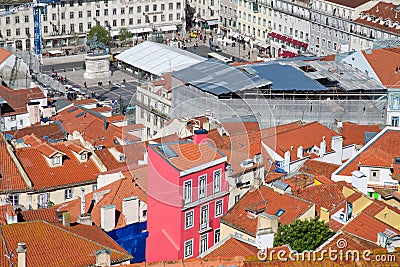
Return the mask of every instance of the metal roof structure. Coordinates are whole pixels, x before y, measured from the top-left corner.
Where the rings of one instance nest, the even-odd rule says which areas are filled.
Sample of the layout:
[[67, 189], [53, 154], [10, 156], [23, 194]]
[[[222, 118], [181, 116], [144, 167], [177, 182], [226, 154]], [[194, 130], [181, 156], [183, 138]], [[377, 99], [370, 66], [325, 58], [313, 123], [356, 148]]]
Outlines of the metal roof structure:
[[164, 73], [181, 70], [190, 66], [208, 60], [205, 58], [178, 48], [157, 43], [146, 41], [127, 50], [116, 56], [117, 59], [129, 65], [155, 75], [160, 76]]
[[271, 81], [272, 83], [271, 90], [296, 90], [303, 91], [301, 90], [314, 91], [327, 90], [329, 89], [318, 82], [304, 74], [304, 72], [297, 68], [295, 68], [289, 65], [284, 65], [277, 63], [273, 64], [258, 64], [251, 67], [258, 75], [262, 77]]
[[251, 89], [259, 88], [271, 84], [270, 81], [252, 72], [250, 68], [244, 67], [240, 68], [236, 68], [229, 65], [212, 60], [208, 60], [182, 70], [173, 73], [173, 76], [184, 82], [192, 85], [202, 90], [215, 95], [221, 95]]

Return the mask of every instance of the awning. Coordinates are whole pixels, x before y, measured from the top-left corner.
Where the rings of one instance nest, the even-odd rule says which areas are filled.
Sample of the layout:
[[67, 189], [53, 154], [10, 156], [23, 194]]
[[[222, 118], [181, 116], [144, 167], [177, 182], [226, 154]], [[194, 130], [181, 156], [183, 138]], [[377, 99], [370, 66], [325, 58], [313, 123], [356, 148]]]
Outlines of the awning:
[[129, 29], [130, 32], [134, 34], [149, 32], [150, 32], [154, 31], [150, 28], [137, 28], [133, 29]]
[[231, 31], [228, 33], [228, 37], [232, 37], [235, 33], [236, 32]]
[[160, 30], [164, 32], [172, 31], [176, 31], [177, 29], [176, 25], [169, 25], [167, 26], [162, 26], [161, 25]]
[[112, 38], [113, 37], [119, 35], [119, 32], [121, 31], [116, 30], [112, 30], [111, 33]]
[[290, 44], [291, 43], [293, 39], [289, 37], [289, 39], [288, 37], [285, 41]]
[[239, 37], [239, 33], [235, 33], [232, 37], [236, 39]]
[[210, 26], [218, 25], [218, 19], [214, 20], [211, 20], [207, 21], [207, 24]]
[[282, 36], [281, 35], [280, 40], [284, 41], [288, 38], [286, 36]]
[[48, 51], [49, 54], [63, 54], [63, 51], [59, 50], [51, 50], [53, 51]]
[[302, 46], [304, 49], [307, 49], [308, 45], [307, 43], [303, 43]]
[[245, 42], [249, 42], [250, 41], [250, 37], [247, 37], [247, 35], [244, 39]]
[[300, 41], [296, 41], [298, 42], [294, 45], [300, 47], [302, 46], [302, 42]]
[[279, 39], [280, 39], [281, 35], [280, 34], [276, 34], [274, 38]]
[[269, 36], [274, 37], [275, 37], [276, 33], [272, 32], [271, 33], [270, 31]]

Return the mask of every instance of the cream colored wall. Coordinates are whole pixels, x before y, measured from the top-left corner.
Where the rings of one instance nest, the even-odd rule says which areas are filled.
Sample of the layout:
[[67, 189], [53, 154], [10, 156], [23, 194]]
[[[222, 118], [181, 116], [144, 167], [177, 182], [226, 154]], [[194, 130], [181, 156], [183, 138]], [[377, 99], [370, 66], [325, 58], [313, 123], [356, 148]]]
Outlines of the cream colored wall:
[[313, 218], [315, 217], [315, 204], [313, 204], [307, 211], [300, 216], [298, 218], [302, 220]]
[[252, 240], [250, 242], [254, 241], [255, 243], [256, 238], [238, 230], [231, 227], [221, 222], [220, 227], [220, 234], [221, 232], [220, 240], [221, 240], [230, 235], [236, 236], [234, 235], [240, 234], [242, 235], [241, 238], [250, 241], [248, 240]]
[[372, 201], [363, 195], [361, 197], [354, 202], [353, 203], [353, 214], [358, 214], [368, 206], [372, 203]]
[[400, 230], [400, 214], [397, 213], [385, 207], [382, 211], [378, 213], [375, 217], [376, 218], [397, 229], [398, 230]]

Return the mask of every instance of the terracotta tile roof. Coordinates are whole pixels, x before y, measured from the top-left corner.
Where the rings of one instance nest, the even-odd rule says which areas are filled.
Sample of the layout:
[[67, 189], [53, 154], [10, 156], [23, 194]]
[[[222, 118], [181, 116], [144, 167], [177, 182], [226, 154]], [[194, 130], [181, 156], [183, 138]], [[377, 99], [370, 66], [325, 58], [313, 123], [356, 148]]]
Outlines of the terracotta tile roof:
[[116, 122], [127, 120], [127, 119], [128, 118], [123, 115], [115, 115], [113, 116], [107, 117], [107, 121], [111, 123]]
[[286, 175], [282, 173], [273, 172], [275, 171], [271, 171], [267, 173], [265, 178], [265, 182], [268, 183], [272, 183], [272, 182], [280, 179], [284, 177]]
[[371, 242], [377, 242], [378, 238], [378, 233], [383, 232], [388, 229], [400, 235], [400, 231], [383, 222], [379, 220], [362, 212], [341, 229], [344, 231], [350, 233], [356, 236], [370, 241]]
[[92, 110], [92, 111], [100, 113], [103, 112], [111, 112], [112, 110], [112, 108], [110, 107], [97, 107], [90, 110]]
[[9, 150], [7, 148], [7, 144], [3, 137], [3, 136], [0, 132], [0, 176], [1, 174], [0, 183], [0, 192], [10, 191], [24, 191], [27, 189], [27, 185], [24, 180], [14, 161], [13, 160]]
[[[398, 164], [394, 164], [395, 157], [399, 157], [399, 153], [398, 148], [400, 145], [400, 130], [396, 130], [391, 128], [387, 128], [376, 136], [376, 140], [368, 145], [363, 147], [359, 152], [359, 154], [357, 154], [346, 162], [339, 170], [337, 175], [351, 176], [352, 171], [358, 170], [358, 166], [366, 166], [385, 167], [390, 168]], [[394, 178], [398, 173], [397, 171], [398, 169], [394, 168]]]
[[338, 182], [331, 184], [324, 184], [316, 186], [307, 187], [299, 190], [297, 196], [312, 202], [315, 203], [315, 209], [318, 217], [320, 213], [320, 208], [323, 207], [329, 210], [332, 210], [345, 200], [343, 193], [343, 186], [347, 187], [351, 189], [351, 187], [344, 182]]
[[324, 250], [328, 251], [330, 249], [331, 251], [334, 250], [338, 251], [344, 248], [340, 248], [337, 246], [338, 242], [344, 242], [339, 240], [345, 240], [346, 242], [346, 250], [355, 250], [359, 251], [370, 250], [372, 251], [381, 248], [374, 242], [372, 242], [356, 236], [352, 234], [345, 232], [339, 231], [334, 237], [329, 240], [330, 242], [324, 244], [317, 249], [320, 250]]
[[41, 145], [44, 140], [41, 139], [34, 134], [30, 134], [32, 135], [27, 135], [23, 137], [22, 138], [22, 139], [26, 145], [33, 146], [35, 147]]
[[4, 62], [6, 59], [12, 55], [12, 53], [5, 49], [1, 48], [0, 49], [0, 64]]
[[[126, 226], [125, 220], [122, 214], [122, 203], [123, 199], [133, 196], [137, 196], [142, 201], [146, 203], [147, 199], [146, 188], [142, 189], [142, 185], [147, 186], [147, 164], [146, 166], [129, 172], [124, 172], [125, 177], [95, 191], [85, 195], [86, 208], [86, 212], [91, 214], [93, 223], [101, 227], [101, 207], [112, 204], [116, 204], [116, 211], [120, 213], [120, 216], [116, 216], [117, 220], [116, 225], [116, 229]], [[69, 211], [71, 215], [71, 222], [77, 222], [80, 211], [81, 200], [79, 198], [56, 206], [57, 209], [61, 211]], [[94, 198], [94, 194], [103, 191], [110, 191], [105, 194], [101, 200], [96, 203], [92, 203]]]
[[16, 214], [11, 204], [9, 203], [5, 204], [0, 206], [0, 225], [6, 225], [7, 223], [7, 216], [15, 216]]
[[311, 177], [316, 178], [322, 177], [326, 178], [330, 180], [332, 173], [340, 167], [340, 165], [338, 165], [321, 161], [310, 159], [309, 159], [305, 161], [304, 165], [300, 168], [299, 172], [304, 173], [311, 175]]
[[10, 88], [8, 88], [4, 86], [0, 86], [0, 95], [3, 99], [7, 101], [8, 105], [13, 109], [12, 113], [25, 113], [27, 112], [27, 108], [26, 104], [32, 100], [41, 99], [45, 98], [44, 94], [43, 93], [39, 87], [32, 88], [26, 89], [22, 89], [14, 90]]
[[41, 143], [35, 147], [38, 151], [47, 157], [50, 158], [57, 154], [65, 154], [53, 147], [46, 143]]
[[57, 210], [53, 208], [48, 208], [46, 209], [27, 210], [21, 211], [21, 213], [24, 221], [28, 222], [29, 221], [36, 221], [41, 220], [52, 223], [57, 223], [58, 221], [57, 214]]
[[[173, 166], [177, 169], [181, 171], [189, 169], [204, 164], [209, 163], [215, 160], [220, 159], [225, 156], [217, 150], [206, 143], [201, 144], [197, 145], [191, 142], [187, 142], [183, 143], [181, 142], [179, 143], [165, 143], [158, 145], [150, 145], [149, 147], [155, 151], [163, 158]], [[163, 145], [167, 145], [175, 152], [177, 156], [168, 158], [161, 150]]]
[[289, 224], [308, 210], [313, 207], [314, 204], [291, 195], [287, 194], [279, 194], [269, 187], [261, 186], [260, 188], [252, 192], [246, 193], [221, 219], [222, 222], [230, 226], [253, 236], [255, 236], [257, 229], [257, 219], [252, 219], [247, 216], [247, 212], [245, 209], [256, 203], [262, 203], [262, 207], [266, 207], [264, 212], [270, 215], [275, 215], [280, 208], [286, 211], [279, 217], [279, 223]]
[[226, 131], [229, 135], [233, 136], [234, 135], [248, 133], [256, 131], [260, 131], [260, 128], [258, 122], [222, 122], [222, 126]]
[[254, 245], [234, 237], [230, 235], [227, 239], [223, 240], [210, 249], [210, 252], [203, 257], [205, 259], [210, 259], [220, 257], [227, 257], [244, 256], [242, 257], [251, 256], [255, 256], [260, 250]]
[[75, 143], [68, 143], [67, 146], [69, 149], [77, 153], [78, 154], [80, 154], [84, 152], [89, 152], [89, 150], [88, 150], [82, 146]]
[[37, 125], [24, 128], [16, 130], [5, 132], [10, 134], [17, 139], [20, 139], [27, 135], [35, 134], [33, 135], [35, 135], [44, 141], [44, 137], [46, 136], [50, 139], [52, 140], [56, 140], [65, 139], [66, 136], [65, 133], [58, 123], [53, 123], [52, 124], [44, 125]]
[[339, 134], [343, 137], [347, 144], [350, 144], [365, 145], [365, 139], [364, 134], [367, 132], [375, 132], [377, 133], [381, 131], [380, 126], [381, 125], [361, 125], [350, 122], [344, 122], [342, 123], [343, 127], [339, 128]]
[[98, 103], [98, 100], [94, 98], [89, 98], [87, 99], [83, 99], [71, 101], [72, 102], [78, 105], [87, 104]]
[[162, 75], [162, 79], [153, 82], [154, 87], [155, 86], [161, 86], [169, 91], [173, 90], [172, 89], [172, 75], [171, 73], [167, 73]]
[[111, 153], [106, 147], [105, 149], [97, 150], [93, 152], [99, 157], [99, 158], [103, 164], [104, 164], [108, 171], [114, 170], [120, 168], [124, 166], [126, 166], [126, 162], [119, 162]]
[[32, 147], [20, 148], [16, 150], [16, 155], [22, 166], [33, 184], [35, 190], [47, 189], [60, 186], [62, 187], [80, 184], [95, 183], [97, 176], [100, 171], [97, 166], [91, 158], [86, 162], [81, 163], [67, 146], [69, 144], [74, 141], [68, 141], [61, 143], [56, 143], [51, 145], [54, 149], [66, 155], [63, 157], [62, 166], [50, 167], [45, 158], [36, 147]]
[[289, 185], [291, 188], [293, 194], [296, 195], [297, 192], [303, 188], [311, 186], [314, 184], [314, 180], [311, 176], [303, 174], [297, 174], [293, 176], [292, 176], [289, 178], [282, 179], [281, 181]]
[[389, 20], [393, 22], [400, 22], [400, 17], [398, 17], [397, 12], [394, 10], [397, 6], [397, 4], [389, 3], [381, 1], [374, 6], [367, 10], [361, 12], [361, 17], [355, 20], [356, 22], [370, 26], [390, 32], [397, 34], [399, 35], [400, 31], [395, 25], [394, 27], [386, 26], [385, 21]]
[[291, 161], [297, 159], [297, 149], [300, 145], [303, 147], [304, 155], [306, 155], [305, 150], [317, 145], [319, 148], [324, 136], [326, 143], [326, 150], [327, 152], [331, 151], [331, 142], [332, 136], [338, 136], [335, 132], [328, 128], [318, 122], [312, 122], [296, 127], [294, 124], [289, 130], [283, 131], [279, 131], [274, 134], [270, 135], [269, 137], [263, 138], [263, 142], [277, 153], [283, 158], [286, 151], [291, 151]]
[[71, 135], [75, 130], [82, 134], [83, 138], [94, 146], [103, 145], [106, 147], [112, 147], [116, 145], [114, 142], [117, 138], [121, 139], [125, 139], [134, 141], [138, 141], [139, 138], [128, 135], [122, 132], [122, 129], [112, 124], [105, 123], [106, 117], [100, 117], [96, 116], [86, 109], [85, 110], [81, 108], [77, 107], [71, 107], [67, 109], [60, 112], [55, 116], [55, 120], [60, 121], [67, 132]]
[[[120, 263], [131, 259], [132, 257], [121, 247], [117, 250], [108, 246], [115, 243], [106, 234], [96, 230], [96, 234], [101, 235], [94, 240], [89, 239], [73, 232], [72, 228], [67, 228], [59, 226], [42, 221], [36, 221], [0, 226], [2, 236], [9, 252], [13, 251], [13, 254], [16, 255], [15, 249], [18, 247], [18, 242], [25, 242], [27, 247], [26, 265], [30, 267], [56, 266], [61, 267], [90, 266], [95, 264], [95, 252], [105, 248], [111, 252], [111, 260], [113, 264]], [[10, 267], [9, 263], [6, 257], [0, 257], [0, 266]], [[1, 242], [1, 251], [2, 255], [8, 255], [4, 246], [3, 242]], [[17, 257], [13, 256], [11, 259], [14, 265], [17, 266]], [[91, 227], [87, 227], [86, 232], [93, 231]], [[100, 240], [105, 242], [96, 242]]]

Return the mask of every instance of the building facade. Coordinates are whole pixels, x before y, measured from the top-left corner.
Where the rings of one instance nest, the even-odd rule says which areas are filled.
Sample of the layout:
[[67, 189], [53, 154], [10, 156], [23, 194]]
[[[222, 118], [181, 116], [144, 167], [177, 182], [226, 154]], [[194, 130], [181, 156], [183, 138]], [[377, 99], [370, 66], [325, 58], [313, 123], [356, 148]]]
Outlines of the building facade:
[[[110, 36], [117, 36], [121, 28], [126, 28], [136, 36], [145, 38], [151, 35], [153, 31], [161, 31], [165, 33], [169, 33], [179, 31], [184, 21], [184, 4], [183, 0], [163, 1], [126, 1], [122, 0], [114, 1], [74, 0], [66, 1], [62, 0], [48, 5], [42, 19], [43, 29], [42, 27], [43, 43], [44, 49], [59, 48], [75, 46], [85, 46], [86, 35], [94, 25], [100, 25], [106, 27], [110, 32]], [[0, 17], [0, 28], [1, 34], [7, 46], [13, 46], [19, 49], [25, 50], [29, 50], [33, 48], [34, 32], [34, 24], [32, 8], [24, 9], [20, 7], [20, 11], [8, 15]], [[12, 9], [18, 6], [22, 6], [25, 2], [17, 3], [15, 1], [11, 4], [0, 4], [0, 10], [4, 11]]]
[[148, 151], [149, 162], [148, 167], [148, 227], [149, 235], [147, 243], [146, 260], [149, 262], [197, 257], [218, 242], [220, 238], [219, 221], [221, 216], [227, 211], [228, 203], [228, 197], [227, 182], [223, 179], [225, 175], [226, 157], [216, 149], [204, 142], [206, 134], [197, 132], [193, 142], [169, 143], [150, 145]]

